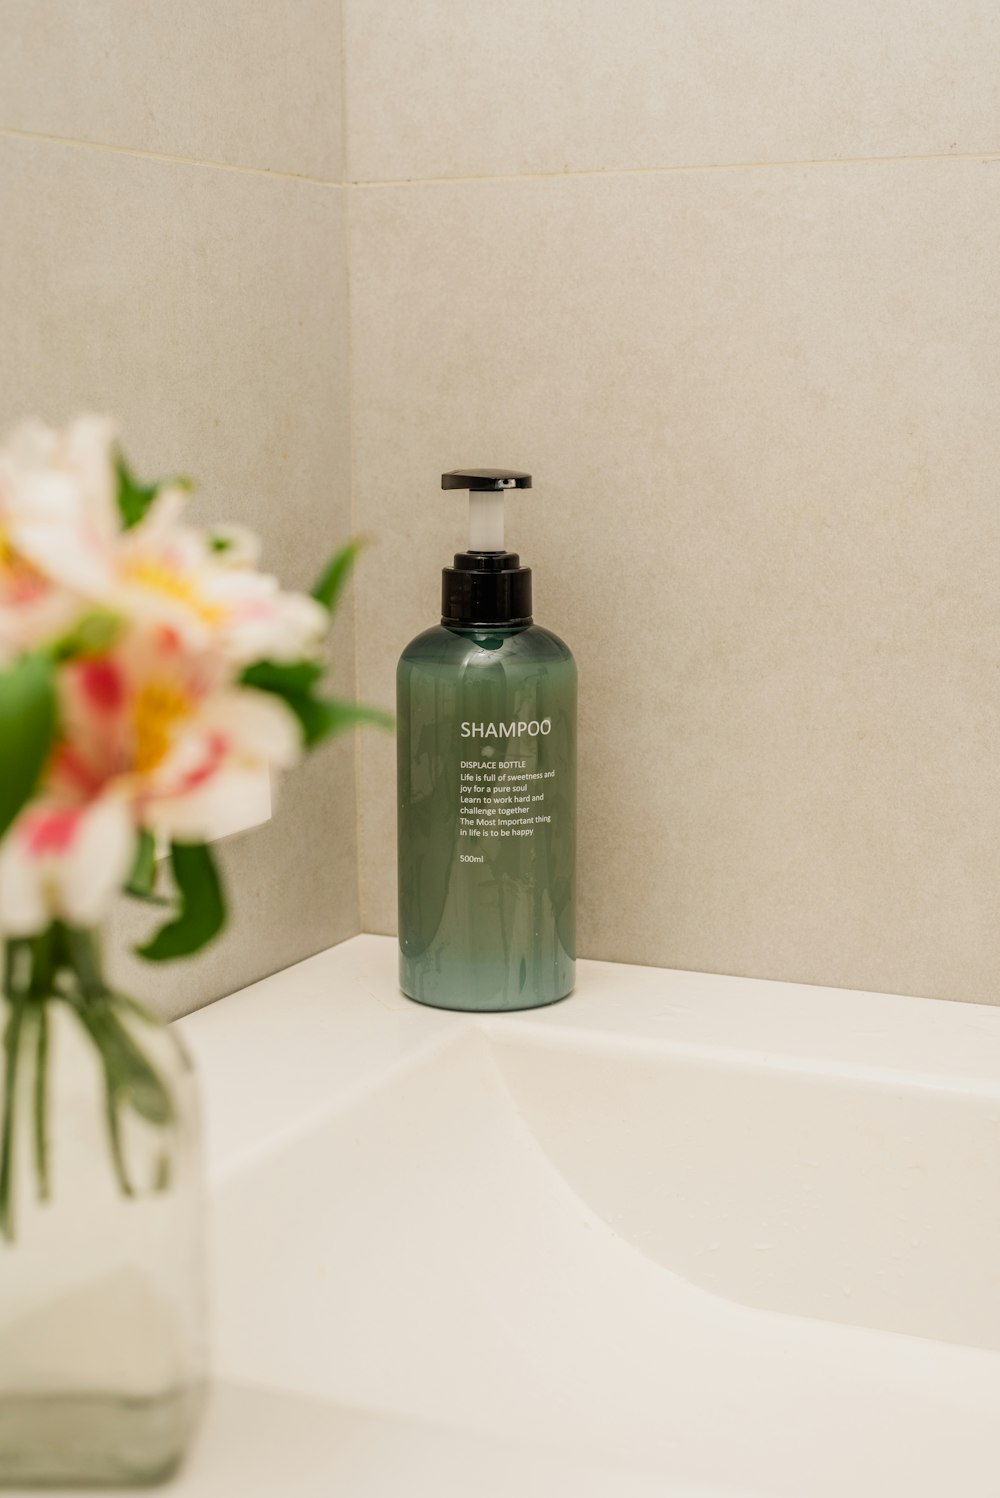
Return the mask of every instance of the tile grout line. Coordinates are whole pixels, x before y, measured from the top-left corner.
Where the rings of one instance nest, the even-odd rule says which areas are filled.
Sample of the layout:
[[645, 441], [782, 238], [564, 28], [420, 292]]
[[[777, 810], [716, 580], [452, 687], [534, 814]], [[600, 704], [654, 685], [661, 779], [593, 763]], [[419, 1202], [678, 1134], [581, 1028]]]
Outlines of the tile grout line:
[[[375, 179], [349, 179], [342, 174], [338, 180], [253, 166], [240, 165], [2, 126], [0, 136], [15, 139], [126, 156], [134, 158], [328, 187], [357, 188], [380, 188], [404, 186], [442, 186], [481, 183], [678, 175], [705, 172], [769, 171], [799, 167], [844, 167], [868, 165], [962, 161], [1000, 161], [1000, 151], [939, 152], [824, 158], [793, 158], [769, 161], [714, 162], [641, 167], [584, 168], [563, 170]], [[343, 150], [346, 158], [346, 98], [341, 99], [345, 131]]]
[[1000, 161], [1000, 151], [950, 152], [829, 158], [794, 158], [760, 162], [746, 161], [682, 164], [664, 166], [599, 168], [425, 177], [346, 180], [344, 185], [353, 188], [368, 188], [529, 181], [556, 181], [579, 178], [592, 179], [623, 177], [659, 176], [709, 172], [769, 171], [799, 167], [832, 167], [954, 161]]
[[348, 185], [343, 181], [253, 166], [249, 166], [195, 158], [95, 141], [0, 126], [0, 137], [128, 157], [138, 159], [279, 180], [307, 183], [315, 186], [341, 188]]

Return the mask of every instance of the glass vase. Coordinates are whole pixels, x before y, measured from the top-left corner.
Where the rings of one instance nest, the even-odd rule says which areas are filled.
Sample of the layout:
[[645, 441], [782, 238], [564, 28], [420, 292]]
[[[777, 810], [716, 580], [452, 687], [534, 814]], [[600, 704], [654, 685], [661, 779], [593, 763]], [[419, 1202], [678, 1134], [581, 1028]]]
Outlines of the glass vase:
[[0, 1487], [149, 1484], [165, 1479], [176, 1469], [189, 1443], [198, 1416], [204, 1383], [202, 1237], [199, 1115], [193, 1073], [176, 1033], [150, 1013], [105, 988], [95, 961], [83, 986], [64, 983], [57, 962], [37, 960], [37, 942], [8, 943], [3, 1013], [3, 1131], [0, 1137]]

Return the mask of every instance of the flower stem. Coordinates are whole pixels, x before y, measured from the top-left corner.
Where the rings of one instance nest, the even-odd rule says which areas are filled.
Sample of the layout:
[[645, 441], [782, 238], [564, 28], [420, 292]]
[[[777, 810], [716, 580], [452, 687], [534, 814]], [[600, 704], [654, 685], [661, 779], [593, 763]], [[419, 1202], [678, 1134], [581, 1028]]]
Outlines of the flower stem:
[[23, 995], [8, 994], [10, 1011], [3, 1035], [4, 1059], [4, 1092], [2, 1116], [0, 1127], [0, 1231], [9, 1243], [14, 1238], [14, 1189], [16, 1102], [21, 1036], [25, 1000]]
[[118, 1095], [109, 1071], [106, 1075], [105, 1108], [107, 1125], [113, 1165], [119, 1188], [127, 1198], [135, 1194], [128, 1174], [121, 1134]]
[[[17, 1144], [21, 1084], [30, 1085], [30, 1135], [38, 1200], [47, 1201], [50, 1195], [50, 1002], [67, 1003], [97, 1052], [104, 1081], [104, 1108], [112, 1166], [121, 1191], [129, 1197], [137, 1193], [128, 1168], [125, 1126], [130, 1117], [163, 1132], [164, 1153], [156, 1171], [155, 1189], [165, 1189], [170, 1177], [169, 1132], [177, 1117], [171, 1090], [126, 1021], [131, 1015], [155, 1026], [157, 1017], [109, 987], [102, 971], [98, 933], [56, 922], [37, 936], [5, 940], [0, 1010], [7, 1010], [1, 1043], [3, 1092], [0, 1108], [0, 1236], [10, 1241], [15, 1237]], [[23, 1074], [26, 1065], [32, 1068], [30, 1079]]]
[[68, 963], [76, 975], [82, 997], [87, 1000], [106, 996], [109, 991], [102, 969], [98, 936], [95, 931], [60, 925], [55, 929]]
[[38, 1195], [40, 1200], [47, 1202], [50, 1192], [48, 1122], [49, 1021], [47, 1003], [44, 999], [37, 1003], [34, 1087], [33, 1097], [34, 1105], [34, 1155]]

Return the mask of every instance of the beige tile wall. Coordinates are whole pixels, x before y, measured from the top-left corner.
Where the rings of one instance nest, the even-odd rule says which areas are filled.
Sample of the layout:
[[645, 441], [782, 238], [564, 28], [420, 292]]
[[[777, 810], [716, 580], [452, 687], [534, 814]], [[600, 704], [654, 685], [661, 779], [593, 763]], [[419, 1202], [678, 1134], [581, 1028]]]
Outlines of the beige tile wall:
[[[461, 503], [436, 488], [443, 467], [494, 463], [533, 470], [537, 488], [512, 502], [511, 534], [536, 571], [537, 617], [567, 637], [581, 666], [580, 949], [591, 956], [986, 1001], [1000, 999], [1000, 676], [998, 672], [1000, 245], [1000, 9], [960, 0], [841, 4], [672, 0], [535, 4], [525, 0], [346, 0], [352, 309], [352, 427], [356, 506], [381, 543], [362, 580], [357, 623], [361, 691], [388, 704], [398, 649], [436, 616], [439, 567], [464, 536]], [[372, 741], [361, 762], [361, 911], [366, 930], [394, 926], [392, 746]]]
[[995, 151], [1000, 106], [1000, 7], [986, 0], [606, 0], [345, 0], [349, 178], [359, 181], [577, 171], [621, 171], [686, 166]]
[[342, 157], [341, 30], [338, 0], [283, 0], [279, 3], [226, 3], [220, 0], [23, 0], [4, 0], [0, 52], [0, 123], [8, 128], [200, 161], [264, 169], [340, 182]]
[[[539, 618], [567, 636], [581, 663], [581, 950], [588, 955], [992, 1001], [998, 997], [997, 887], [1000, 870], [996, 405], [1000, 396], [1000, 9], [966, 0], [755, 0], [550, 0], [344, 0], [344, 49], [333, 0], [244, 8], [140, 0], [10, 0], [0, 56], [0, 282], [4, 311], [0, 413], [116, 409], [142, 468], [188, 467], [203, 479], [203, 509], [244, 516], [263, 531], [276, 567], [305, 583], [323, 537], [350, 528], [349, 456], [353, 456], [357, 521], [380, 539], [360, 577], [357, 664], [362, 695], [389, 704], [398, 650], [437, 614], [438, 568], [463, 538], [461, 503], [436, 489], [442, 467], [489, 462], [532, 468], [537, 488], [512, 502], [512, 533], [535, 569]], [[358, 929], [382, 930], [395, 923], [392, 742], [369, 737], [361, 758], [356, 852], [351, 750], [338, 745], [289, 784], [274, 823], [223, 848], [240, 913], [227, 941], [193, 966], [160, 975], [160, 1003], [177, 1013]], [[349, 685], [354, 637], [345, 618], [336, 643], [341, 681]], [[348, 376], [346, 219], [350, 219], [351, 365]]]
[[[0, 429], [31, 412], [61, 420], [83, 407], [115, 411], [137, 468], [146, 474], [184, 470], [198, 476], [200, 514], [241, 519], [262, 532], [267, 559], [291, 585], [308, 585], [323, 551], [350, 534], [345, 208], [339, 151], [339, 16], [328, 0], [286, 6], [287, 27], [275, 24], [274, 7], [171, 4], [98, 0], [79, 5], [14, 1], [5, 8], [0, 69]], [[353, 751], [340, 742], [289, 779], [269, 826], [219, 845], [236, 913], [230, 933], [203, 958], [159, 969], [136, 963], [122, 975], [134, 990], [179, 1014], [358, 930]], [[337, 680], [345, 692], [353, 687], [353, 630], [346, 614], [334, 640]], [[141, 931], [133, 907], [122, 913], [121, 947]]]

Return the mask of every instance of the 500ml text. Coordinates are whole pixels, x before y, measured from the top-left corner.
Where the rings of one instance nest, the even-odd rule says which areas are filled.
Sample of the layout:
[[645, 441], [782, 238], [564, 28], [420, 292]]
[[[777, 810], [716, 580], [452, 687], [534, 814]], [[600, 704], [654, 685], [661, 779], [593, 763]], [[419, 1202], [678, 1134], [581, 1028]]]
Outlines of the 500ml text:
[[494, 739], [516, 737], [526, 734], [532, 737], [545, 736], [551, 732], [552, 725], [549, 717], [541, 720], [520, 721], [507, 723], [479, 723], [462, 721], [461, 726], [461, 734], [463, 738], [478, 737]]

